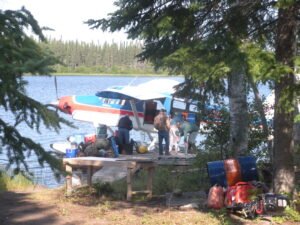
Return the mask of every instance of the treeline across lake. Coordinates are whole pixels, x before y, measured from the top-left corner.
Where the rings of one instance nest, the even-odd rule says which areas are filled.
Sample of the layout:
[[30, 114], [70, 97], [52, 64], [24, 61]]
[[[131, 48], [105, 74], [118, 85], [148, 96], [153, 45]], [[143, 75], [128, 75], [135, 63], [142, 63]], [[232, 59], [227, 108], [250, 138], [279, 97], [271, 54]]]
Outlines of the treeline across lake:
[[46, 43], [40, 43], [42, 46], [47, 48], [54, 53], [55, 56], [59, 58], [62, 63], [55, 65], [56, 74], [62, 73], [97, 74], [159, 74], [159, 72], [154, 71], [154, 67], [148, 62], [140, 62], [135, 56], [141, 52], [142, 48], [142, 43], [130, 41], [119, 43], [104, 43], [102, 44], [88, 43], [76, 41], [66, 41], [51, 39]]

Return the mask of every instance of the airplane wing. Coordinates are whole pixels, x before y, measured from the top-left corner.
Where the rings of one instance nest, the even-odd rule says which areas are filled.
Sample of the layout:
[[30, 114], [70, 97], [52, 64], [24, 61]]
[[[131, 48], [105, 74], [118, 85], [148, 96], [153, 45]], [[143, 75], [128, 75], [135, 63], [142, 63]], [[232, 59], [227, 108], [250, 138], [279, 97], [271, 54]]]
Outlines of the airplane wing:
[[141, 100], [149, 100], [165, 98], [165, 97], [169, 96], [175, 92], [174, 86], [180, 83], [178, 81], [166, 79], [164, 80], [158, 79], [160, 80], [152, 80], [148, 82], [135, 86], [120, 86], [109, 88], [105, 90], [101, 91], [96, 94], [99, 97], [118, 99], [125, 99], [132, 100], [130, 99]]

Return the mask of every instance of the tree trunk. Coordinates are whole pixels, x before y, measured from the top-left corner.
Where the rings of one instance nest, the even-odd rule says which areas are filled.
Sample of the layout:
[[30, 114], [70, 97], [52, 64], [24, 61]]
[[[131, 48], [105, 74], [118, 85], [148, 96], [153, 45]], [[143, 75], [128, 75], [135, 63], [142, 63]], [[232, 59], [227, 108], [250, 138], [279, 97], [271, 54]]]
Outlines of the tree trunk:
[[248, 117], [247, 106], [246, 83], [246, 77], [244, 72], [239, 71], [237, 72], [232, 72], [228, 80], [228, 93], [229, 97], [230, 117], [230, 150], [233, 151], [233, 156], [236, 157], [239, 155], [246, 155], [248, 148]]
[[[294, 84], [294, 75], [292, 72], [287, 74], [282, 74], [280, 78], [275, 81], [275, 98], [274, 133], [274, 152], [273, 169], [274, 173], [273, 182], [274, 192], [279, 193], [283, 192], [288, 193], [293, 193], [295, 186], [295, 176], [293, 158], [293, 124], [294, 112], [290, 110], [293, 106], [294, 96], [293, 88]], [[276, 58], [277, 62], [290, 67], [293, 71], [293, 61], [296, 51], [296, 18], [299, 8], [299, 4], [295, 4], [285, 8], [280, 8], [278, 14], [278, 19], [276, 51]]]

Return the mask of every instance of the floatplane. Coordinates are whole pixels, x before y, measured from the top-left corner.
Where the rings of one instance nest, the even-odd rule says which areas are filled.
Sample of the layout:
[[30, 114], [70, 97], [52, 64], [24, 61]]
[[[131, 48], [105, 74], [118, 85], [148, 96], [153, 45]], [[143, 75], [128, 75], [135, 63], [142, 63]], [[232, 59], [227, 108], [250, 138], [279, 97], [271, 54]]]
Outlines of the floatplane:
[[[119, 119], [125, 115], [129, 116], [133, 123], [133, 129], [146, 133], [150, 142], [148, 145], [149, 150], [153, 149], [157, 140], [156, 136], [157, 130], [153, 127], [154, 118], [160, 109], [164, 108], [168, 114], [175, 113], [184, 113], [188, 121], [193, 123], [198, 122], [196, 118], [199, 111], [196, 102], [190, 99], [185, 99], [174, 97], [175, 89], [181, 82], [171, 79], [154, 79], [147, 82], [136, 85], [112, 86], [98, 92], [94, 95], [78, 96], [80, 95], [66, 96], [62, 97], [50, 104], [65, 113], [71, 115], [73, 119], [85, 122], [89, 122], [93, 124], [97, 134], [97, 130], [101, 125], [105, 125], [113, 136], [114, 131], [113, 127], [117, 127]], [[273, 118], [273, 110], [269, 110], [274, 104], [274, 95], [270, 94], [265, 102], [267, 107], [266, 113], [268, 121]], [[53, 149], [61, 152], [65, 151], [66, 147], [70, 148], [70, 143], [61, 142], [51, 146]], [[200, 127], [209, 122], [220, 123], [221, 119], [217, 113], [207, 121], [200, 121]], [[220, 107], [213, 105], [207, 105], [207, 110], [214, 112], [218, 112]]]
[[177, 112], [185, 113], [187, 120], [194, 123], [196, 122], [197, 104], [193, 101], [174, 97], [175, 89], [181, 82], [171, 79], [156, 79], [134, 86], [130, 85], [122, 86], [113, 86], [98, 92], [94, 95], [84, 96], [79, 96], [75, 95], [71, 96], [65, 96], [60, 98], [56, 101], [51, 103], [51, 105], [56, 107], [61, 111], [72, 116], [73, 119], [92, 123], [96, 128], [102, 125], [106, 125], [109, 130], [113, 133], [112, 127], [116, 127], [120, 118], [125, 115], [129, 116], [133, 123], [133, 127], [135, 130], [145, 132], [150, 140], [149, 149], [153, 148], [157, 140], [153, 134], [157, 132], [153, 125], [154, 118], [161, 108], [165, 109], [168, 115], [169, 114]]

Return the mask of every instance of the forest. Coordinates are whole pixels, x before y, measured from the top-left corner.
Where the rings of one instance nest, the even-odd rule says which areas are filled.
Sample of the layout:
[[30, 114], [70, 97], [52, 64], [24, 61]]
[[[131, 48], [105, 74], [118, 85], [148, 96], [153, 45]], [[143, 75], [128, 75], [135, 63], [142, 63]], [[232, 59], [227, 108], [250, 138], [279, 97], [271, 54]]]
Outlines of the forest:
[[139, 61], [136, 57], [142, 50], [142, 44], [138, 41], [129, 41], [118, 43], [113, 42], [111, 43], [88, 43], [77, 41], [66, 41], [50, 39], [46, 42], [38, 42], [42, 47], [53, 53], [61, 62], [56, 64], [54, 66], [55, 73], [60, 74], [69, 74], [67, 73], [76, 74], [158, 74], [160, 71], [154, 71], [152, 64], [147, 61]]

